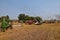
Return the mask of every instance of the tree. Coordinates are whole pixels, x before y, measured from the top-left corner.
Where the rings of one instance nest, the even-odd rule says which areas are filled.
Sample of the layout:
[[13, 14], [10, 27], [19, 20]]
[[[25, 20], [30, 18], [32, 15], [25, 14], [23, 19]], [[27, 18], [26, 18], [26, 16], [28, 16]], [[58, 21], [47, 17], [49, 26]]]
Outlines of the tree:
[[25, 20], [25, 14], [19, 14], [18, 19], [21, 20]]
[[1, 21], [1, 16], [0, 18], [0, 23]]
[[38, 16], [34, 18], [39, 22], [43, 19], [42, 18]]
[[34, 20], [34, 17], [31, 16], [30, 19], [33, 20]]
[[21, 22], [21, 19], [24, 23], [26, 20], [35, 20], [35, 19], [40, 22], [42, 19], [42, 18], [38, 16], [36, 17], [31, 16], [23, 14], [19, 14], [18, 18]]
[[25, 20], [29, 20], [31, 18], [27, 15], [25, 15]]
[[6, 20], [9, 24], [10, 19], [8, 15], [6, 16]]
[[25, 19], [25, 14], [19, 14], [18, 18], [20, 22], [22, 20], [24, 23]]

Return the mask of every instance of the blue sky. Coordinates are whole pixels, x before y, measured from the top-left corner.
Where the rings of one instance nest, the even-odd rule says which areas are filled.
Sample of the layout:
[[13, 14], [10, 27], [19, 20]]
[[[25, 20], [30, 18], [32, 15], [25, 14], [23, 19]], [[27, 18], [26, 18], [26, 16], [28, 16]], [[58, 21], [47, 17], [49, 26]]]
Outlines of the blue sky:
[[17, 19], [17, 17], [20, 13], [24, 13], [31, 16], [39, 16], [43, 18], [44, 19], [50, 19], [55, 18], [55, 15], [60, 15], [60, 0], [0, 0], [0, 16], [2, 16], [9, 15], [11, 19]]

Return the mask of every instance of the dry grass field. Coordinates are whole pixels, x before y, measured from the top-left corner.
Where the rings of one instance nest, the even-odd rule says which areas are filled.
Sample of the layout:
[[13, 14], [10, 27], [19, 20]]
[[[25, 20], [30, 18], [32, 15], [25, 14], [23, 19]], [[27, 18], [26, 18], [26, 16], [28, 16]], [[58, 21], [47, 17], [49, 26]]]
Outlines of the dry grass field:
[[23, 27], [18, 27], [20, 26], [14, 27], [12, 28], [14, 29], [9, 29], [5, 32], [0, 32], [0, 40], [60, 40], [60, 23], [57, 23], [53, 24], [48, 24], [36, 25], [31, 24], [33, 25], [25, 25], [24, 23]]

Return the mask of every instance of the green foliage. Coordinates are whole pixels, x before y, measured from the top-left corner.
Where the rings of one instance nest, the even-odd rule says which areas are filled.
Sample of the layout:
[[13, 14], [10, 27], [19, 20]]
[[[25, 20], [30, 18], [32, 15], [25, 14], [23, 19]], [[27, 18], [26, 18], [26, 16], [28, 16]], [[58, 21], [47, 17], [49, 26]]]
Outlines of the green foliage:
[[29, 20], [31, 18], [27, 15], [25, 15], [25, 20]]
[[18, 18], [20, 19], [18, 20], [25, 20], [25, 14], [19, 14]]
[[2, 16], [1, 19], [1, 23], [2, 23], [1, 27], [4, 32], [5, 30], [9, 25], [9, 20], [10, 22], [9, 16]]
[[1, 16], [0, 18], [0, 23], [1, 21]]
[[34, 17], [31, 16], [30, 19], [33, 20], [34, 20]]
[[39, 17], [40, 16], [35, 17], [23, 14], [19, 14], [18, 19], [23, 21], [24, 22], [27, 20], [35, 20], [35, 19], [39, 21], [43, 19]]
[[40, 20], [42, 19], [38, 16], [35, 18]]
[[25, 19], [25, 14], [19, 14], [18, 19], [23, 21], [24, 23]]
[[35, 17], [38, 22], [39, 20], [39, 23], [42, 19], [42, 17], [41, 19], [38, 15], [37, 17]]

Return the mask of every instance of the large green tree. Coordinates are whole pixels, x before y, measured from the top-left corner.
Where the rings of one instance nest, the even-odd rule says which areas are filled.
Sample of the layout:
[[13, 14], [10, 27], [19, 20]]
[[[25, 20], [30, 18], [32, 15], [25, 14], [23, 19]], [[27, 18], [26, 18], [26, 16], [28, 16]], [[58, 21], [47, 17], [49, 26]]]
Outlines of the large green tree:
[[25, 14], [19, 14], [18, 19], [21, 20], [25, 20]]
[[25, 21], [25, 14], [19, 14], [18, 18], [20, 22], [22, 20], [24, 23]]

